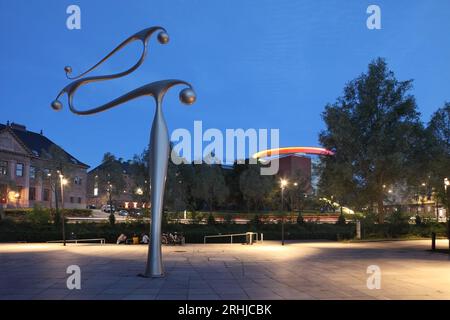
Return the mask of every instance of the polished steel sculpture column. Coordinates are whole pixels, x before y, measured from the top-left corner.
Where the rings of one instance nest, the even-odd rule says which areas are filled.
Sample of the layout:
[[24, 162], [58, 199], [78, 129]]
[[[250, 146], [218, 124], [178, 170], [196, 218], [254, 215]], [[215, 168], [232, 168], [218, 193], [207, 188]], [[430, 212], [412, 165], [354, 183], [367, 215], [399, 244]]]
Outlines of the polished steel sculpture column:
[[[73, 97], [77, 89], [88, 83], [109, 80], [125, 76], [137, 69], [144, 62], [148, 48], [148, 41], [154, 32], [159, 31], [157, 38], [161, 44], [165, 44], [170, 40], [166, 31], [163, 27], [152, 27], [143, 30], [133, 35], [124, 41], [100, 61], [85, 72], [75, 77], [71, 77], [72, 70], [70, 66], [65, 67], [66, 76], [74, 81], [61, 90], [51, 105], [54, 110], [62, 110], [62, 103], [58, 100], [63, 94], [67, 94], [69, 107], [72, 112], [78, 115], [88, 115], [98, 113], [112, 108], [133, 99], [144, 96], [152, 96], [156, 103], [156, 110], [151, 129], [149, 148], [149, 172], [151, 191], [150, 201], [151, 205], [151, 240], [149, 246], [147, 265], [145, 272], [142, 276], [147, 277], [160, 277], [164, 275], [162, 262], [161, 245], [161, 226], [165, 185], [169, 155], [169, 135], [162, 108], [162, 102], [165, 94], [172, 86], [181, 85], [187, 86], [179, 94], [180, 100], [186, 104], [193, 104], [197, 98], [191, 85], [187, 82], [175, 79], [165, 80], [150, 83], [129, 92], [109, 102], [95, 108], [84, 110], [77, 110], [73, 104]], [[102, 76], [82, 77], [96, 68], [122, 48], [135, 40], [143, 42], [143, 51], [137, 63], [128, 70], [114, 74]]]

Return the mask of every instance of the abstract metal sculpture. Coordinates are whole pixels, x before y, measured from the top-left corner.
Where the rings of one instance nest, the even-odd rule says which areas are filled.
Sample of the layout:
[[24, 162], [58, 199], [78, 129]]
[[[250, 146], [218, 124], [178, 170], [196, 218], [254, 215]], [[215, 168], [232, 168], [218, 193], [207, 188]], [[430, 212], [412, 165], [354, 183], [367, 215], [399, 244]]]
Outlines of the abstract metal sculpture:
[[[57, 111], [62, 109], [62, 103], [58, 100], [65, 92], [68, 97], [68, 104], [71, 111], [78, 115], [90, 115], [104, 111], [136, 98], [144, 96], [150, 96], [154, 98], [156, 103], [156, 110], [151, 130], [149, 146], [150, 153], [149, 162], [149, 170], [151, 193], [151, 239], [149, 248], [146, 271], [142, 276], [147, 277], [160, 277], [164, 275], [162, 262], [161, 247], [161, 226], [165, 185], [169, 155], [169, 135], [162, 108], [162, 103], [165, 93], [172, 87], [176, 85], [184, 85], [188, 88], [181, 90], [179, 95], [181, 102], [191, 105], [195, 102], [196, 96], [192, 87], [188, 82], [174, 79], [158, 81], [144, 85], [98, 107], [87, 110], [77, 110], [73, 104], [73, 97], [78, 88], [88, 83], [109, 80], [126, 76], [134, 71], [144, 62], [148, 49], [148, 41], [154, 32], [159, 31], [157, 37], [160, 44], [166, 44], [169, 40], [169, 36], [164, 28], [157, 26], [139, 31], [124, 41], [95, 65], [86, 71], [75, 77], [71, 77], [72, 69], [69, 65], [64, 68], [68, 79], [75, 80], [61, 90], [50, 106]], [[133, 41], [141, 41], [143, 45], [143, 51], [137, 63], [128, 70], [114, 74], [81, 78], [98, 67], [115, 53]]]

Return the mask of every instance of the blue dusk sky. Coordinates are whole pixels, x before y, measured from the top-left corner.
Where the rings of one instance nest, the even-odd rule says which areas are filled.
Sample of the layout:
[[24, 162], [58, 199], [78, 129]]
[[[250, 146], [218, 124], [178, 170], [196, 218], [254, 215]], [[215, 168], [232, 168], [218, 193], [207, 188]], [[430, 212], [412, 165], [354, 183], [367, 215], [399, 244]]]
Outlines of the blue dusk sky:
[[[161, 25], [168, 30], [171, 40], [167, 46], [160, 45], [153, 37], [147, 61], [134, 73], [125, 78], [84, 86], [76, 95], [76, 105], [80, 108], [90, 108], [144, 84], [157, 80], [175, 78], [187, 80], [193, 84], [199, 97], [197, 103], [189, 107], [178, 103], [178, 89], [170, 91], [165, 101], [165, 113], [169, 129], [184, 128], [192, 130], [194, 121], [202, 120], [204, 129], [217, 128], [223, 131], [227, 128], [280, 128], [280, 146], [318, 145], [318, 134], [324, 127], [321, 115], [325, 105], [340, 96], [346, 83], [366, 71], [369, 61], [384, 56], [399, 80], [415, 79], [413, 90], [423, 121], [427, 122], [434, 111], [450, 99], [450, 0], [418, 1], [375, 1], [353, 0], [328, 1], [196, 0], [139, 0], [117, 1], [95, 0], [84, 1], [46, 0], [38, 1], [0, 0], [0, 16], [2, 47], [0, 51], [1, 70], [0, 75], [0, 122], [12, 121], [26, 125], [29, 130], [38, 132], [43, 128], [44, 134], [82, 161], [92, 166], [98, 165], [104, 153], [108, 151], [126, 159], [142, 151], [147, 144], [154, 110], [154, 102], [146, 97], [97, 115], [82, 117], [71, 114], [64, 99], [65, 108], [59, 114], [50, 108], [50, 103], [62, 87], [68, 84], [63, 69], [65, 65], [72, 65], [75, 75], [91, 66], [131, 34], [150, 26]], [[97, 75], [114, 73], [134, 64], [141, 51], [137, 41], [96, 71]], [[381, 7], [381, 30], [369, 30], [366, 26], [367, 6], [375, 4]], [[66, 27], [67, 7], [73, 3], [81, 8], [81, 30], [70, 30]]]

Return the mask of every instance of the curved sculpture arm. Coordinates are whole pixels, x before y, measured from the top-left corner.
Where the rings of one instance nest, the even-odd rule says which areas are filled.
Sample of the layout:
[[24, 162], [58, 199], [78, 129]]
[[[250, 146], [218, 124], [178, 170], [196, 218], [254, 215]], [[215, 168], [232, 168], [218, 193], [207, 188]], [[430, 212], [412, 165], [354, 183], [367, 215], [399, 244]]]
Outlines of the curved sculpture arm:
[[[169, 40], [168, 34], [164, 28], [157, 26], [144, 29], [140, 31], [128, 38], [96, 64], [83, 73], [75, 77], [70, 78], [68, 75], [72, 70], [71, 66], [65, 68], [67, 77], [71, 79], [76, 79], [61, 90], [51, 105], [53, 109], [58, 110], [62, 109], [62, 104], [59, 99], [63, 94], [67, 93], [69, 107], [72, 112], [79, 115], [86, 115], [101, 112], [136, 98], [143, 96], [153, 96], [156, 100], [158, 106], [159, 106], [166, 91], [171, 87], [178, 84], [184, 84], [189, 87], [180, 91], [180, 99], [183, 103], [190, 104], [194, 103], [196, 98], [192, 87], [189, 83], [179, 80], [165, 80], [151, 83], [131, 91], [113, 100], [98, 107], [82, 111], [75, 108], [73, 103], [73, 99], [76, 92], [83, 85], [93, 82], [105, 81], [126, 76], [138, 68], [144, 62], [148, 48], [148, 42], [152, 34], [157, 30], [161, 30], [158, 36], [159, 43], [166, 44]], [[127, 70], [119, 73], [101, 76], [96, 76], [81, 78], [96, 68], [125, 46], [130, 43], [137, 40], [142, 41], [143, 45], [143, 51], [137, 63]]]
[[[116, 74], [109, 75], [104, 77], [108, 79], [118, 78], [129, 74], [138, 68], [142, 64], [145, 59], [146, 55], [148, 51], [148, 42], [152, 34], [160, 29], [160, 33], [158, 35], [158, 40], [161, 44], [165, 44], [169, 42], [169, 37], [165, 29], [159, 26], [152, 27], [147, 28], [136, 33], [125, 40], [96, 64], [90, 68], [86, 71], [82, 73], [77, 76], [69, 76], [72, 72], [72, 67], [68, 66], [65, 67], [66, 77], [69, 79], [73, 80], [81, 78], [95, 69], [112, 56], [117, 52], [129, 44], [135, 41], [141, 41], [143, 45], [143, 50], [139, 59], [137, 63], [127, 70]], [[98, 77], [101, 79], [102, 77]]]
[[[184, 84], [188, 87], [182, 90], [179, 95], [181, 101], [185, 104], [193, 104], [196, 99], [195, 93], [190, 83], [181, 80], [173, 79], [166, 80], [158, 81], [142, 86], [127, 93], [98, 107], [85, 110], [79, 110], [74, 107], [73, 102], [73, 95], [76, 89], [72, 87], [72, 91], [68, 92], [69, 107], [72, 112], [78, 115], [88, 115], [102, 112], [129, 101], [144, 96], [153, 96], [159, 108], [160, 107], [165, 94], [172, 86]], [[62, 108], [62, 104], [57, 100], [52, 103], [52, 107], [56, 110], [60, 110]]]

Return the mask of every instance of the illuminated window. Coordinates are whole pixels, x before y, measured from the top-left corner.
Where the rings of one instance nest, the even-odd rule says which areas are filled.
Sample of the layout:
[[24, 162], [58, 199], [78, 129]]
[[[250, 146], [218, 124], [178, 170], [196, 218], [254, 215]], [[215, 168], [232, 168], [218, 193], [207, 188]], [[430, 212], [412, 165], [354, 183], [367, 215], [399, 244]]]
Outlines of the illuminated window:
[[98, 196], [98, 187], [95, 187], [94, 190], [94, 196]]

